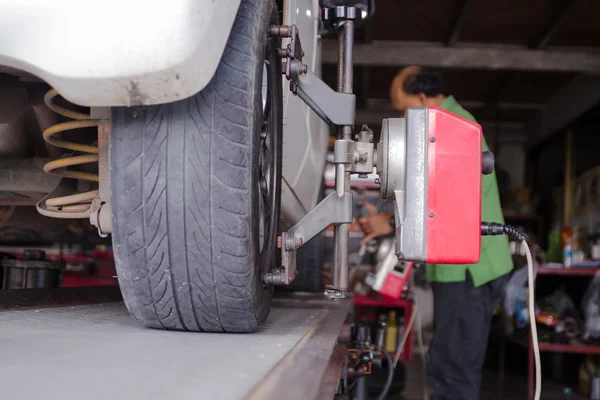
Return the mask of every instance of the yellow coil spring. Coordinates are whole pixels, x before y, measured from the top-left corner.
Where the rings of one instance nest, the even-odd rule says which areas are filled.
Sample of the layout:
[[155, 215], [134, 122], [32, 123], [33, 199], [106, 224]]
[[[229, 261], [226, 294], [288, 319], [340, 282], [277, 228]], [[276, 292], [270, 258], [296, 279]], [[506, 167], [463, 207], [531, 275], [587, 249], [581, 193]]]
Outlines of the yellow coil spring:
[[[46, 106], [58, 114], [74, 120], [53, 125], [44, 130], [43, 137], [47, 143], [61, 148], [88, 154], [62, 158], [46, 163], [43, 168], [45, 172], [67, 178], [78, 179], [95, 182], [99, 182], [99, 176], [92, 173], [70, 170], [67, 167], [98, 162], [98, 147], [93, 145], [85, 145], [52, 137], [57, 133], [71, 130], [98, 126], [98, 120], [91, 119], [90, 115], [70, 110], [60, 106], [52, 101], [59, 94], [54, 88], [45, 93], [44, 100]], [[48, 210], [66, 212], [83, 212], [89, 209], [93, 200], [98, 194], [98, 189], [68, 196], [56, 197], [45, 201]]]

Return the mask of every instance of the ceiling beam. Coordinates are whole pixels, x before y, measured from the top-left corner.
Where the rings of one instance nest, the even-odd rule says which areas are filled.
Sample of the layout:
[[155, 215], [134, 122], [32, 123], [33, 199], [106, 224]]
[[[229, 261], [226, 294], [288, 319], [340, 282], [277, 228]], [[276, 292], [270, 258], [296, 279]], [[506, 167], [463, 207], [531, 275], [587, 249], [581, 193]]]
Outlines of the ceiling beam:
[[[493, 106], [501, 110], [513, 110], [536, 111], [543, 110], [544, 104], [534, 103], [506, 102], [493, 103]], [[393, 110], [389, 99], [385, 98], [370, 98], [366, 100], [366, 108], [372, 110]], [[485, 108], [486, 102], [475, 100], [459, 100], [460, 105], [469, 110]]]
[[456, 15], [452, 24], [452, 28], [446, 42], [446, 46], [455, 46], [458, 41], [467, 16], [469, 7], [473, 0], [463, 0]]
[[[532, 48], [538, 50], [545, 49], [552, 38], [558, 31], [560, 27], [565, 21], [568, 14], [574, 7], [578, 0], [563, 0], [563, 3], [558, 12], [540, 36], [539, 39], [534, 42]], [[494, 104], [498, 103], [500, 99], [507, 89], [512, 85], [516, 78], [517, 73], [514, 71], [505, 72], [499, 84], [490, 95], [485, 107], [478, 113], [478, 118], [482, 118], [494, 109]], [[495, 109], [497, 112], [498, 108]]]
[[478, 113], [476, 118], [481, 119], [485, 116], [492, 110], [497, 110], [499, 109], [493, 105], [499, 103], [499, 100], [512, 84], [514, 80], [516, 75], [516, 71], [505, 71], [503, 75], [499, 81], [496, 86], [493, 87], [487, 98], [484, 106]]
[[545, 28], [543, 32], [539, 36], [535, 42], [530, 46], [534, 49], [544, 49], [559, 30], [566, 20], [570, 13], [575, 7], [576, 5], [580, 4], [580, 0], [564, 0], [560, 8], [554, 17]]
[[[408, 65], [417, 65], [426, 67], [469, 68], [478, 69], [511, 70], [560, 71], [565, 72], [600, 72], [600, 52], [553, 50], [532, 50], [524, 47], [506, 46], [467, 46], [447, 47], [427, 42], [422, 43], [389, 41], [375, 41], [371, 44], [354, 44], [354, 63], [358, 66], [362, 65], [400, 67]], [[322, 52], [323, 63], [332, 64], [337, 63], [337, 43], [333, 41], [323, 41]]]
[[530, 148], [536, 146], [556, 133], [567, 127], [571, 123], [587, 111], [600, 103], [600, 75], [582, 75], [575, 78], [561, 90], [548, 100], [544, 106], [544, 111], [530, 120], [526, 125], [526, 130], [529, 138], [527, 145]]

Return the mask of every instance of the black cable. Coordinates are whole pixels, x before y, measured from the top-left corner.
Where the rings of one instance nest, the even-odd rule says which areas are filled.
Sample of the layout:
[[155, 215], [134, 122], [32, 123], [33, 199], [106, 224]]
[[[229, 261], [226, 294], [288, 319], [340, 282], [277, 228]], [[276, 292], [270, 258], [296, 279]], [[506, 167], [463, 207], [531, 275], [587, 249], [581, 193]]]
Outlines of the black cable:
[[387, 364], [388, 371], [388, 375], [387, 380], [383, 389], [378, 398], [378, 400], [384, 400], [386, 397], [391, 387], [393, 381], [394, 373], [393, 362], [391, 357], [389, 353], [384, 349], [382, 349], [382, 354], [385, 356]]
[[498, 223], [488, 222], [482, 222], [481, 228], [481, 232], [482, 236], [507, 235], [512, 237], [520, 241], [525, 240], [525, 235], [521, 232], [515, 227], [508, 225]]
[[349, 393], [350, 393], [352, 389], [356, 386], [358, 379], [354, 379], [352, 383], [346, 388], [346, 392]]

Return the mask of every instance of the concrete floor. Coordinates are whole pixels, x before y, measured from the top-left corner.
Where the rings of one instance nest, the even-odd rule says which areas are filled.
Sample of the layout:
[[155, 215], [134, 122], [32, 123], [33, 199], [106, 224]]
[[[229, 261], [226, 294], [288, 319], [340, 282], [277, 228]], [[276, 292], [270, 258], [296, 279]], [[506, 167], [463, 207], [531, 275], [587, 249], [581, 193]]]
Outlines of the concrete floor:
[[0, 385], [2, 389], [1, 399], [28, 400], [38, 399], [53, 400], [96, 400], [119, 399], [136, 400], [243, 399], [319, 322], [325, 311], [318, 308], [295, 308], [293, 312], [283, 307], [274, 307], [267, 324], [255, 334], [198, 334], [157, 330], [143, 328], [132, 319], [121, 302], [101, 304], [0, 312]]
[[[519, 376], [505, 375], [504, 393], [501, 393], [497, 383], [497, 371], [489, 370], [485, 370], [484, 375], [480, 399], [485, 400], [527, 400], [527, 376]], [[388, 397], [388, 400], [424, 400], [422, 389], [424, 379], [422, 357], [418, 352], [412, 361], [406, 365], [407, 369], [407, 388], [401, 397]], [[575, 394], [567, 396], [563, 394], [564, 386], [548, 380], [544, 380], [542, 384], [542, 400], [556, 400], [560, 399], [579, 400], [585, 399], [585, 397]]]

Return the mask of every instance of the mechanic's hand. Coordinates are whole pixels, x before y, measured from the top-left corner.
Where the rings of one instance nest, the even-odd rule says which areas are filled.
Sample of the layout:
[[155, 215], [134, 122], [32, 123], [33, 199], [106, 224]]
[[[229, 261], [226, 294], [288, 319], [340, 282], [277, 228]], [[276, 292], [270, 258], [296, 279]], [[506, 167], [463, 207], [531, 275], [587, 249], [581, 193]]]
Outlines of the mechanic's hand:
[[366, 236], [361, 241], [361, 245], [365, 244], [371, 240], [379, 237], [388, 235], [393, 232], [393, 228], [390, 223], [390, 218], [394, 213], [381, 213], [377, 214], [377, 206], [365, 201], [365, 206], [369, 212], [370, 215], [365, 217], [359, 217], [357, 221], [360, 227]]

